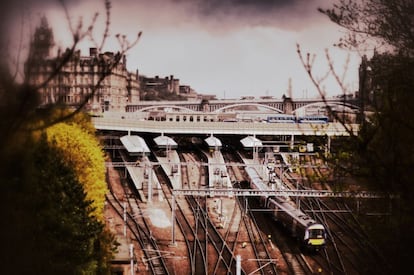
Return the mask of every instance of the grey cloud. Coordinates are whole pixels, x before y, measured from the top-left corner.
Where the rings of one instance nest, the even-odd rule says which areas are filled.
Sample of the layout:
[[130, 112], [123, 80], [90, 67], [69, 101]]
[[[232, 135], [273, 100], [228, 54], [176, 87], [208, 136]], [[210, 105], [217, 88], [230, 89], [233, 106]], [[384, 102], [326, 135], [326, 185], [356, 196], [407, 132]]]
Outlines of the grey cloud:
[[[219, 32], [223, 33], [244, 27], [255, 26], [274, 27], [289, 30], [299, 30], [304, 28], [317, 21], [322, 16], [316, 12], [321, 3], [326, 3], [326, 0], [112, 0], [111, 3], [113, 10], [122, 11], [122, 14], [113, 14], [113, 22], [115, 25], [119, 21], [126, 26], [133, 24], [138, 24], [163, 27], [167, 25], [192, 24], [202, 29], [208, 30], [210, 32]], [[1, 2], [16, 3], [15, 7], [35, 8], [38, 10], [44, 10], [52, 6], [57, 7], [60, 5], [59, 0], [17, 0], [13, 1], [3, 1]], [[70, 9], [85, 5], [83, 3], [95, 3], [91, 6], [101, 10], [104, 6], [104, 0], [90, 0], [86, 1], [78, 0], [62, 0]], [[97, 12], [91, 9], [91, 13]]]
[[200, 12], [208, 15], [215, 14], [224, 10], [230, 13], [236, 12], [243, 14], [257, 13], [258, 12], [267, 14], [279, 9], [288, 9], [297, 5], [297, 3], [303, 1], [293, 0], [264, 0], [260, 1], [250, 0], [210, 0], [206, 1], [197, 1], [200, 7]]
[[[269, 26], [287, 29], [299, 29], [307, 26], [318, 14], [317, 9], [321, 3], [326, 1], [320, 0], [168, 0], [163, 3], [169, 2], [169, 7], [186, 8], [189, 14], [208, 25], [217, 27], [218, 23], [224, 28], [238, 27], [243, 26]], [[150, 0], [140, 0], [145, 2]]]

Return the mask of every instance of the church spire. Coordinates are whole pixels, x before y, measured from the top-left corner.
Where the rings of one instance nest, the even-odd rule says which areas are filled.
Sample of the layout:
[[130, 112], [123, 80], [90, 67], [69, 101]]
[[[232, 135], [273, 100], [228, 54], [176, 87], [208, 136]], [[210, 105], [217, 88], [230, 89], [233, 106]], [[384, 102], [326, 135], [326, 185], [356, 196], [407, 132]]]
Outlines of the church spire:
[[48, 22], [45, 16], [41, 17], [40, 25], [36, 29], [34, 35], [31, 45], [31, 52], [30, 54], [32, 59], [38, 60], [45, 59], [49, 57], [50, 51], [54, 45], [53, 31], [49, 26]]

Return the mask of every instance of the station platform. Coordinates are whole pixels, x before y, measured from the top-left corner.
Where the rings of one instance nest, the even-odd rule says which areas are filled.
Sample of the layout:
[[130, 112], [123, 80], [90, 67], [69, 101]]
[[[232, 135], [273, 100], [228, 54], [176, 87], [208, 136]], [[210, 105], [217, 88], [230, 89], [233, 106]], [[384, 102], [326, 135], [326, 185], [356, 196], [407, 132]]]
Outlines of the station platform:
[[[153, 197], [160, 193], [159, 191], [161, 187], [152, 165], [148, 159], [145, 157], [138, 161], [135, 166], [126, 166], [126, 169], [136, 189], [140, 195], [142, 201], [152, 201]], [[147, 191], [149, 191], [151, 185], [151, 193]]]
[[157, 160], [168, 177], [174, 189], [182, 189], [181, 171], [181, 167], [180, 160], [178, 154], [175, 150], [170, 150], [166, 152], [166, 156], [165, 157], [157, 156]]
[[209, 169], [209, 187], [212, 188], [214, 187], [219, 188], [232, 188], [232, 185], [222, 153], [218, 150], [215, 150], [210, 153], [206, 153], [207, 157], [208, 157]]

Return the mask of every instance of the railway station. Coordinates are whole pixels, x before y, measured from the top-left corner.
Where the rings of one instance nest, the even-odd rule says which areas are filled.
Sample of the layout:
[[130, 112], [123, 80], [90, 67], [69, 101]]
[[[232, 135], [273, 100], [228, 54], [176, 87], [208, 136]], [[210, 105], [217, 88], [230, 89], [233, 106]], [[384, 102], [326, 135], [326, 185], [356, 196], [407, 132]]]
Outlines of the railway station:
[[[139, 136], [133, 135], [120, 136], [120, 140], [126, 151], [128, 155], [122, 154], [121, 155], [124, 162], [128, 162], [132, 156], [134, 163], [131, 165], [125, 165], [126, 172], [129, 176], [133, 184], [136, 189], [141, 195], [142, 199], [151, 202], [153, 195], [153, 190], [159, 189], [159, 184], [158, 179], [155, 174], [153, 168], [148, 159], [148, 155], [152, 152], [143, 138]], [[148, 193], [144, 193], [144, 190], [148, 191]]]
[[[143, 241], [149, 248], [135, 250], [135, 270], [162, 270], [169, 266], [184, 273], [224, 273], [245, 274], [257, 272], [269, 274], [284, 273], [314, 273], [319, 270], [329, 269], [325, 263], [316, 263], [313, 257], [322, 253], [334, 253], [336, 247], [331, 243], [335, 236], [326, 225], [326, 213], [350, 213], [349, 209], [333, 209], [323, 205], [326, 198], [350, 198], [357, 201], [369, 199], [385, 199], [381, 194], [344, 192], [334, 192], [321, 184], [317, 185], [300, 175], [301, 169], [312, 169], [313, 173], [324, 173], [324, 165], [316, 159], [315, 148], [321, 147], [317, 143], [299, 140], [304, 136], [296, 136], [294, 141], [301, 145], [292, 144], [292, 134], [298, 126], [287, 126], [293, 131], [279, 136], [284, 140], [278, 140], [264, 132], [244, 133], [236, 130], [238, 123], [222, 122], [233, 133], [208, 131], [195, 134], [186, 134], [184, 128], [176, 132], [140, 132], [139, 136], [130, 134], [119, 137], [121, 147], [112, 155], [119, 155], [122, 162], [110, 164], [117, 168], [127, 184], [121, 188], [129, 189], [118, 211], [126, 211], [125, 220], [131, 240], [122, 244], [123, 250], [132, 242], [137, 249]], [[323, 124], [319, 124], [313, 132], [317, 138], [321, 129], [333, 129]], [[326, 135], [318, 138], [324, 147], [327, 140]], [[277, 150], [281, 145], [288, 146], [289, 150]], [[302, 252], [303, 247], [312, 252]], [[126, 199], [129, 206], [122, 206]], [[314, 209], [314, 204], [318, 204], [320, 208]]]
[[178, 145], [172, 138], [162, 135], [153, 139], [156, 144], [157, 148], [162, 149], [156, 157], [158, 162], [166, 174], [169, 178], [173, 189], [180, 189], [183, 187], [181, 177], [181, 165], [180, 160], [178, 154], [176, 150]]
[[208, 146], [210, 152], [214, 152], [220, 150], [222, 147], [222, 142], [218, 138], [211, 135], [211, 136], [207, 138], [204, 140]]
[[162, 135], [157, 137], [156, 138], [155, 136], [154, 141], [157, 147], [165, 152], [166, 156], [168, 156], [169, 151], [172, 150], [177, 149], [178, 144], [171, 138], [167, 136]]
[[261, 140], [254, 136], [248, 136], [244, 138], [240, 140], [240, 141], [244, 147], [245, 148], [248, 150], [253, 150], [256, 148], [258, 149], [262, 147], [263, 145], [261, 141]]
[[151, 152], [145, 141], [142, 137], [134, 135], [127, 135], [122, 137], [121, 136], [120, 140], [122, 144], [125, 148], [130, 156], [147, 156]]

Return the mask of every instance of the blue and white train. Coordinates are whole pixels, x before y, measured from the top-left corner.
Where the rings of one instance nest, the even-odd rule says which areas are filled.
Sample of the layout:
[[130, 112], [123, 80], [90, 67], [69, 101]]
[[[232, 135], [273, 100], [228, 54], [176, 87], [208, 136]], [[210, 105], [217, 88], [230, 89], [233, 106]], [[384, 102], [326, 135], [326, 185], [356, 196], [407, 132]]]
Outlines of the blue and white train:
[[319, 124], [323, 124], [328, 123], [329, 120], [327, 116], [323, 115], [313, 115], [299, 116], [284, 114], [274, 114], [276, 115], [269, 116], [267, 117], [266, 122], [271, 123], [304, 123]]
[[[286, 229], [288, 229], [290, 233], [300, 241], [302, 246], [311, 251], [318, 251], [326, 245], [326, 231], [324, 226], [316, 221], [296, 207], [296, 205], [288, 197], [262, 196], [260, 198], [261, 205], [266, 208], [272, 210], [271, 214], [274, 219], [282, 223]], [[254, 167], [246, 167], [245, 169], [250, 179], [250, 188], [257, 190], [272, 190], [261, 178]]]

